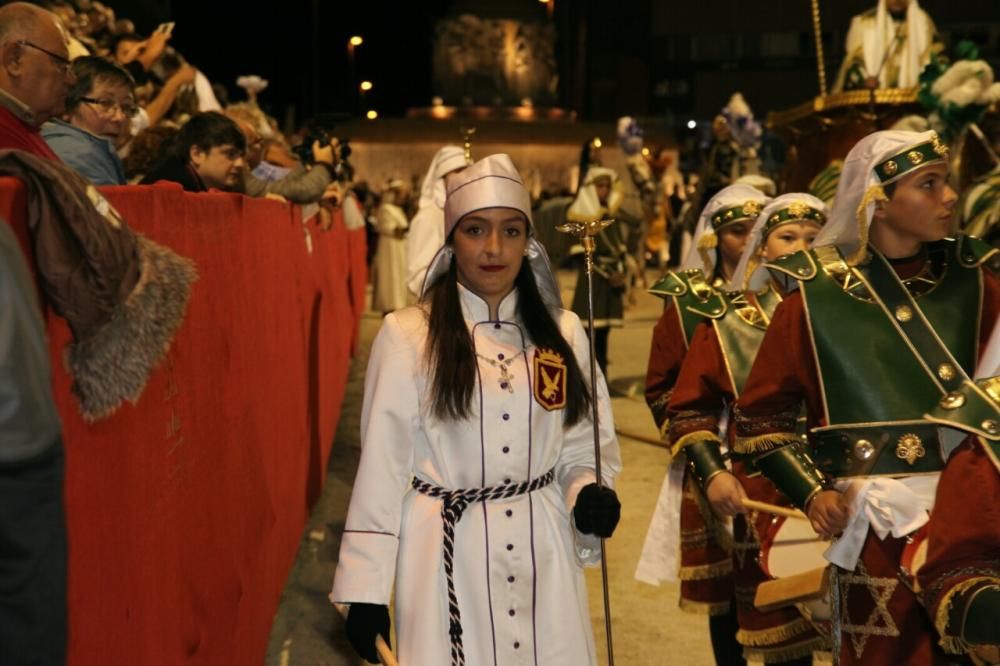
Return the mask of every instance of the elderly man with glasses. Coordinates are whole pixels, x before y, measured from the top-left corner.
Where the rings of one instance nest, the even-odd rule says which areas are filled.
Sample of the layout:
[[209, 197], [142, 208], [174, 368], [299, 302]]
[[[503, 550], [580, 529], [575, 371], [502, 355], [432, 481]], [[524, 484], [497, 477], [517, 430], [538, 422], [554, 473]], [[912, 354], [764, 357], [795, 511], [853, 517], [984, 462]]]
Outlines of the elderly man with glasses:
[[68, 58], [67, 37], [57, 18], [49, 12], [29, 4], [17, 2], [0, 7], [0, 148], [16, 148], [48, 159], [58, 159], [39, 134], [39, 128], [45, 122], [63, 112], [67, 91], [72, 82], [71, 64]]
[[137, 108], [133, 95], [134, 81], [131, 75], [119, 65], [98, 56], [84, 56], [73, 61], [72, 70], [75, 80], [67, 96], [65, 119], [55, 119], [42, 126], [42, 136], [59, 157], [75, 170], [96, 185], [124, 185], [127, 181], [122, 163], [116, 151], [117, 144], [129, 136], [131, 119], [137, 114]]

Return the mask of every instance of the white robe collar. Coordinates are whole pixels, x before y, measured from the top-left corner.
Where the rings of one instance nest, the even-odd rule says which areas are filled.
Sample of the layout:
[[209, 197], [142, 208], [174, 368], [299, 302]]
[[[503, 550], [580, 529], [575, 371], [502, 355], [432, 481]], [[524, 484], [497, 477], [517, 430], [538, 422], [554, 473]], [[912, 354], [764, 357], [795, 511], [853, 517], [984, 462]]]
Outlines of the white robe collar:
[[[458, 288], [464, 319], [472, 324], [488, 321], [494, 321], [490, 319], [489, 305], [486, 300], [471, 290], [458, 283]], [[497, 321], [513, 321], [517, 319], [518, 292], [515, 287], [510, 293], [505, 296], [499, 304]]]

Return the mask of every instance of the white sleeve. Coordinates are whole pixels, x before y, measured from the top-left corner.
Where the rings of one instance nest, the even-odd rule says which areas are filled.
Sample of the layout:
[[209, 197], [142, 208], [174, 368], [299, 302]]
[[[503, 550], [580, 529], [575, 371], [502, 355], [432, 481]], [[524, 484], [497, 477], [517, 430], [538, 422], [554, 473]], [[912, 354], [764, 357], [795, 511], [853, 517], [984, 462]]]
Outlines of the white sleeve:
[[419, 401], [414, 380], [416, 354], [396, 315], [389, 314], [374, 341], [366, 373], [361, 423], [361, 458], [354, 484], [330, 600], [339, 603], [362, 602], [388, 605], [394, 581], [403, 500], [410, 487], [413, 459], [413, 434], [419, 426]]
[[[567, 507], [571, 515], [579, 492], [585, 486], [596, 481], [592, 416], [589, 411], [581, 420], [565, 431], [563, 445], [556, 471], [558, 480], [562, 487]], [[615, 478], [621, 469], [621, 460], [607, 385], [601, 369], [597, 366], [597, 390], [591, 392], [598, 405], [599, 433], [603, 481], [605, 486], [614, 487]], [[590, 371], [589, 340], [578, 318], [572, 314], [572, 333], [569, 340], [586, 385], [590, 385]], [[579, 533], [573, 526], [576, 536], [577, 557], [582, 565], [594, 565], [600, 561], [599, 537]]]

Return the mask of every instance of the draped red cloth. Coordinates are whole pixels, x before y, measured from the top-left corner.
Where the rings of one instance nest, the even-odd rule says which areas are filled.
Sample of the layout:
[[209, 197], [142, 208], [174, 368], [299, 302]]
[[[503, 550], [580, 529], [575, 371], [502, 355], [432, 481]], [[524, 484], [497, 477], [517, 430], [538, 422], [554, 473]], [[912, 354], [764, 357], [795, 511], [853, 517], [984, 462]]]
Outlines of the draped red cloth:
[[[71, 396], [60, 352], [70, 338], [66, 322], [48, 313], [55, 393], [63, 421], [66, 450], [66, 501], [69, 538], [70, 666], [121, 664], [241, 664], [262, 663], [274, 614], [311, 507], [322, 486], [363, 307], [366, 276], [364, 230], [347, 231], [338, 215], [331, 230], [323, 233], [312, 220], [303, 225], [299, 207], [223, 193], [190, 194], [170, 185], [101, 188], [105, 195], [135, 230], [195, 261], [199, 274], [184, 322], [137, 405], [125, 404], [111, 417], [90, 426], [82, 421]], [[17, 181], [0, 178], [0, 214], [29, 248], [23, 186]]]

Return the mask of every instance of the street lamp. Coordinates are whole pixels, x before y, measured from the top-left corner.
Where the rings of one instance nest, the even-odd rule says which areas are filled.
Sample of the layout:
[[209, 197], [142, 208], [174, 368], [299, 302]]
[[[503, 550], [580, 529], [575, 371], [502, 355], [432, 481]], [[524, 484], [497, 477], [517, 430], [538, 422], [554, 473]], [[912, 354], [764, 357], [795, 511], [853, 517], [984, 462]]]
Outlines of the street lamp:
[[377, 111], [373, 110], [369, 110], [366, 114], [367, 119], [372, 120], [373, 120], [377, 119], [378, 115]]
[[358, 96], [356, 88], [356, 75], [355, 52], [355, 48], [363, 44], [363, 38], [357, 34], [349, 38], [347, 47], [349, 64], [349, 85], [352, 114], [358, 111]]
[[372, 90], [373, 86], [372, 82], [365, 80], [360, 83], [360, 90], [364, 92], [368, 92], [368, 91]]

